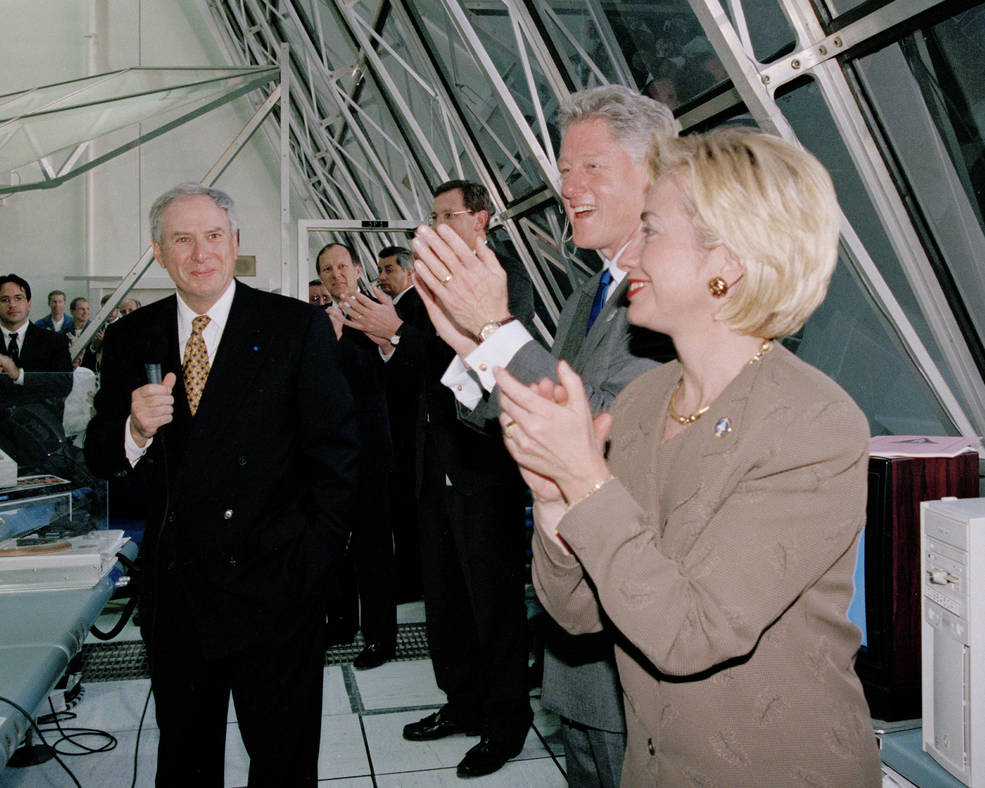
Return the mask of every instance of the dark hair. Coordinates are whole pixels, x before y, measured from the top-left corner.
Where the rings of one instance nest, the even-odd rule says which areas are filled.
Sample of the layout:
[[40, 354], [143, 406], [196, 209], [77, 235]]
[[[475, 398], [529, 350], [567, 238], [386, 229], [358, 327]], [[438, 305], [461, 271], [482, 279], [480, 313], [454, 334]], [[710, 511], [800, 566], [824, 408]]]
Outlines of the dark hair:
[[387, 246], [379, 252], [378, 259], [382, 260], [384, 258], [396, 256], [398, 263], [403, 270], [410, 270], [413, 266], [413, 256], [411, 251], [404, 247], [396, 246]]
[[4, 284], [11, 283], [16, 285], [23, 289], [27, 301], [30, 301], [32, 296], [30, 286], [28, 282], [17, 274], [10, 273], [4, 276], [0, 276], [0, 288]]
[[444, 193], [457, 189], [462, 191], [465, 208], [472, 212], [485, 211], [491, 216], [492, 208], [488, 190], [482, 184], [464, 180], [450, 180], [441, 184], [434, 189], [433, 197], [436, 197]]
[[58, 290], [54, 290], [48, 293], [47, 300], [50, 301], [53, 296], [60, 295], [64, 298], [66, 295], [64, 291]]
[[318, 279], [314, 279], [309, 281], [308, 284], [309, 287], [316, 286], [323, 286], [323, 284], [320, 278]]
[[354, 266], [359, 267], [360, 264], [353, 248], [347, 244], [339, 242], [330, 242], [321, 248], [315, 257], [316, 273], [320, 275], [320, 258], [324, 252], [334, 247], [340, 247], [344, 249], [348, 252], [351, 261]]
[[89, 303], [89, 300], [85, 297], [79, 297], [73, 298], [70, 304], [70, 311], [76, 309], [78, 302], [83, 302]]

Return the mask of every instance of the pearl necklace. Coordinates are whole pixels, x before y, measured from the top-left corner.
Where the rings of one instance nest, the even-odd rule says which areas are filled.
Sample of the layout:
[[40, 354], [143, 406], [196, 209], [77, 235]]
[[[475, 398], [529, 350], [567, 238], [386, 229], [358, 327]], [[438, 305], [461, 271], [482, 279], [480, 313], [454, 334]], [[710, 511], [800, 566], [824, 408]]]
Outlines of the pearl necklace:
[[[679, 393], [683, 385], [683, 374], [675, 386], [667, 405], [668, 415], [680, 424], [686, 426], [695, 422], [705, 413], [710, 409], [711, 403], [700, 409], [688, 415], [680, 415], [676, 410], [674, 406], [674, 401]], [[763, 341], [758, 350], [747, 363], [747, 366], [753, 365], [762, 359], [765, 354], [769, 351], [772, 345], [771, 341], [767, 339]]]

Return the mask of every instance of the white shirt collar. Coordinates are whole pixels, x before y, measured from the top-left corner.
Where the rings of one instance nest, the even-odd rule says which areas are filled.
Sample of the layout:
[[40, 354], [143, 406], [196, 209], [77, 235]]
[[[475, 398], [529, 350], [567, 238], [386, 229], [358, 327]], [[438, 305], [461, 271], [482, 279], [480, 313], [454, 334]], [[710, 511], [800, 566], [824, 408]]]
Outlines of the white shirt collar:
[[19, 328], [12, 332], [4, 326], [2, 329], [2, 340], [4, 349], [8, 346], [11, 332], [18, 335], [18, 350], [22, 349], [28, 326], [30, 320], [26, 320]]
[[[210, 319], [210, 325], [214, 324], [221, 334], [228, 319], [235, 292], [235, 278], [229, 284], [224, 292], [216, 302], [206, 313]], [[191, 333], [193, 319], [200, 314], [190, 308], [184, 301], [180, 293], [177, 293], [179, 336], [184, 336]]]
[[[619, 249], [614, 257], [609, 261], [600, 251], [599, 254], [603, 260], [606, 268], [610, 271], [613, 283], [616, 285], [620, 284], [625, 277], [627, 273], [624, 269], [620, 268], [617, 263], [622, 254], [633, 240], [632, 238]], [[611, 292], [616, 288], [611, 288], [610, 291]]]
[[411, 290], [413, 290], [415, 286], [412, 284], [406, 288], [395, 296], [393, 298], [393, 304], [396, 304], [405, 294]]

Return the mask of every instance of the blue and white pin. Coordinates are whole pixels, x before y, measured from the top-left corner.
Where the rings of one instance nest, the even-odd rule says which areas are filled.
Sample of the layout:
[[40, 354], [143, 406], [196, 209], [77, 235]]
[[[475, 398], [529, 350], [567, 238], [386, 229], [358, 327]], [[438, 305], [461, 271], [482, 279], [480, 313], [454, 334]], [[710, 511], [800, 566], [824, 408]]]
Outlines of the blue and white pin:
[[721, 417], [716, 423], [714, 427], [714, 435], [719, 438], [723, 438], [732, 431], [732, 426], [730, 418], [726, 417]]

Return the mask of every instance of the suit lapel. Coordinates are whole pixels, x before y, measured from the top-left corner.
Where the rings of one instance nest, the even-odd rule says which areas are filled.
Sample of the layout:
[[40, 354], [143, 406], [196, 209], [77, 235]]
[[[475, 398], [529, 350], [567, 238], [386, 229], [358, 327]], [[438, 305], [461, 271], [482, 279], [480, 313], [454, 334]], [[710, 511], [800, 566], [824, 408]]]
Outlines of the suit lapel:
[[[610, 331], [610, 323], [619, 318], [619, 311], [625, 300], [625, 295], [628, 288], [628, 281], [625, 277], [622, 282], [616, 286], [615, 291], [607, 299], [597, 319], [581, 343], [577, 351], [575, 368], [580, 369], [587, 358], [591, 357]], [[583, 325], [587, 323], [588, 315], [586, 314]]]
[[591, 312], [591, 308], [601, 275], [601, 271], [584, 283], [580, 288], [578, 294], [578, 301], [573, 311], [570, 323], [563, 327], [559, 325], [558, 337], [559, 341], [555, 356], [561, 359], [574, 360], [579, 353], [580, 348], [585, 338], [585, 329]]

